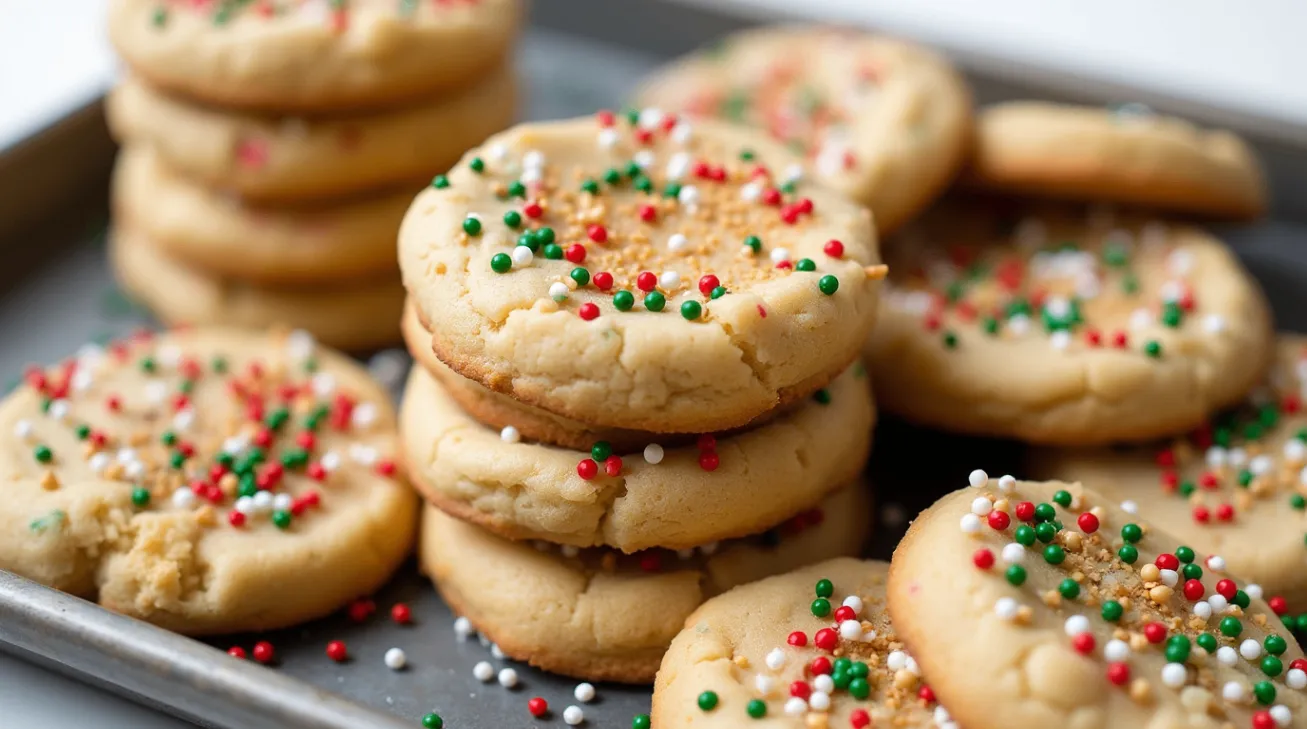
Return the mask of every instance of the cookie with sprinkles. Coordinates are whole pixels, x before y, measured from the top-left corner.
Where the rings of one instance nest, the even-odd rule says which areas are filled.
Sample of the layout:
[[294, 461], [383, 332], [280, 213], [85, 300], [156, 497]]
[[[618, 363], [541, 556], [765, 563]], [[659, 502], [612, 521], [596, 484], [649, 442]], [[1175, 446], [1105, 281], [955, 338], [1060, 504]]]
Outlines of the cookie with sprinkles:
[[893, 556], [887, 591], [889, 610], [897, 632], [919, 663], [934, 692], [960, 725], [973, 729], [1032, 729], [1052, 726], [1247, 729], [1307, 726], [1307, 658], [1254, 587], [1224, 572], [1220, 560], [1196, 550], [1080, 484], [992, 479], [978, 469], [969, 476], [971, 486], [948, 495], [917, 517]]
[[0, 567], [166, 628], [190, 634], [211, 634], [279, 628], [325, 615], [385, 582], [409, 552], [416, 527], [417, 499], [395, 468], [395, 419], [388, 395], [348, 358], [316, 345], [306, 333], [258, 334], [227, 329], [194, 329], [151, 335], [148, 331], [101, 347], [89, 344], [56, 366], [30, 368], [21, 386], [0, 404], [0, 490]]
[[867, 727], [901, 727], [905, 729], [957, 729], [947, 710], [937, 704], [914, 659], [904, 650], [885, 609], [887, 566], [885, 562], [837, 559], [739, 587], [702, 605], [689, 619], [664, 658], [655, 685], [652, 710], [653, 725], [670, 729], [732, 727], [863, 729]]
[[991, 106], [978, 114], [975, 150], [969, 176], [974, 184], [996, 190], [1077, 200], [1092, 200], [1154, 207], [1213, 217], [1254, 218], [1267, 208], [1267, 187], [1262, 168], [1254, 152], [1241, 138], [1229, 131], [1201, 129], [1181, 119], [1157, 114], [1141, 104], [1129, 104], [1109, 109], [1030, 101], [1016, 101]]
[[149, 236], [119, 223], [111, 232], [110, 261], [116, 278], [130, 296], [149, 308], [159, 320], [169, 325], [229, 326], [256, 329], [277, 325], [306, 329], [328, 344], [357, 352], [393, 344], [400, 339], [397, 323], [403, 309], [404, 291], [398, 282], [389, 277], [341, 284], [268, 287], [214, 275], [189, 266], [170, 257]]
[[689, 121], [648, 109], [522, 126], [493, 137], [417, 197], [399, 232], [400, 264], [410, 296], [433, 331], [432, 350], [456, 372], [531, 405], [595, 425], [658, 432], [698, 433], [738, 427], [779, 406], [808, 397], [851, 364], [874, 320], [881, 268], [869, 211], [806, 179], [801, 161], [764, 135], [713, 121]]
[[511, 123], [516, 107], [516, 84], [511, 67], [504, 65], [465, 90], [421, 102], [414, 106], [340, 118], [303, 118], [220, 111], [157, 91], [139, 78], [129, 76], [106, 97], [106, 116], [118, 141], [152, 148], [170, 167], [208, 187], [229, 191], [251, 201], [295, 202], [336, 198], [347, 194], [406, 185], [453, 165], [465, 151]]
[[1220, 555], [1230, 572], [1259, 586], [1278, 615], [1290, 610], [1307, 611], [1307, 442], [1307, 414], [1301, 410], [1307, 393], [1307, 338], [1283, 333], [1278, 340], [1276, 361], [1268, 378], [1241, 407], [1220, 414], [1211, 422], [1187, 434], [1155, 445], [1127, 450], [1046, 450], [1035, 455], [1031, 467], [1041, 475], [1091, 484], [1097, 492], [1205, 553]]
[[664, 653], [691, 613], [705, 600], [732, 587], [834, 557], [856, 554], [865, 542], [870, 502], [862, 485], [852, 483], [826, 498], [819, 506], [786, 519], [765, 533], [680, 550], [648, 549], [629, 555], [603, 548], [581, 550], [546, 543], [512, 542], [449, 516], [431, 506], [426, 506], [419, 544], [419, 559], [454, 612], [465, 617], [509, 656], [546, 670], [594, 681], [651, 683]]
[[962, 79], [944, 58], [911, 42], [842, 28], [793, 26], [748, 30], [728, 37], [655, 73], [637, 94], [641, 104], [703, 117], [713, 117], [758, 127], [810, 159], [821, 180], [872, 208], [880, 232], [891, 232], [920, 211], [949, 183], [965, 160], [972, 122], [970, 93]]
[[487, 428], [460, 409], [423, 366], [412, 369], [401, 408], [401, 445], [408, 472], [427, 500], [453, 515], [510, 539], [537, 539], [580, 547], [610, 546], [629, 553], [651, 547], [690, 548], [712, 541], [761, 532], [802, 510], [816, 506], [827, 494], [857, 478], [869, 452], [874, 414], [865, 373], [851, 368], [809, 401], [757, 428], [724, 437], [705, 433], [686, 446], [672, 447], [653, 440], [634, 452], [616, 449], [610, 442], [598, 441], [581, 451], [522, 441], [516, 429]]
[[885, 409], [917, 423], [963, 433], [1014, 438], [1034, 443], [1084, 445], [1158, 438], [1196, 427], [1220, 408], [1240, 401], [1261, 377], [1274, 348], [1270, 312], [1260, 288], [1227, 247], [1200, 229], [1098, 210], [991, 200], [952, 200], [934, 210], [893, 247], [885, 304], [867, 350], [879, 398]]
[[411, 200], [411, 192], [392, 191], [344, 203], [283, 208], [252, 205], [234, 197], [202, 187], [166, 168], [157, 155], [147, 147], [127, 147], [118, 157], [112, 192], [114, 215], [119, 224], [140, 231], [178, 261], [212, 274], [271, 286], [324, 284], [390, 277], [398, 281], [394, 254], [394, 232]]
[[109, 38], [133, 73], [167, 92], [222, 106], [279, 111], [354, 111], [420, 100], [465, 86], [495, 68], [507, 54], [525, 13], [522, 0], [460, 0], [453, 2], [393, 0], [113, 0], [108, 9]]

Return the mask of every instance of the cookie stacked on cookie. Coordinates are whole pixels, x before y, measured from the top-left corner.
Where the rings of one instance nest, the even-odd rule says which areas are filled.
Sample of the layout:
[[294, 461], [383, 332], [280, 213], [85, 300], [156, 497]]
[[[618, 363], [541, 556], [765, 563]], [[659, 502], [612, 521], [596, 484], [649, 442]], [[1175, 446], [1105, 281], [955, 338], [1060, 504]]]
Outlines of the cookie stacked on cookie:
[[449, 603], [511, 656], [572, 676], [630, 682], [649, 682], [681, 622], [707, 597], [737, 584], [822, 559], [857, 552], [867, 531], [866, 496], [857, 482], [869, 448], [874, 413], [866, 373], [855, 360], [875, 315], [882, 268], [868, 211], [811, 180], [800, 160], [764, 136], [715, 123], [639, 110], [515, 128], [488, 140], [416, 198], [400, 230], [400, 262], [410, 299], [403, 334], [417, 361], [401, 409], [403, 456], [427, 503], [420, 547], [421, 563]]
[[148, 0], [114, 0], [109, 15], [111, 38], [130, 71], [106, 104], [111, 128], [124, 146], [114, 181], [113, 265], [124, 287], [166, 322], [261, 327], [280, 322], [308, 330], [330, 344], [357, 350], [392, 343], [404, 295], [395, 271], [394, 233], [411, 199], [411, 189], [457, 160], [462, 151], [512, 122], [517, 92], [508, 57], [523, 12], [519, 0], [441, 3], [375, 1], [269, 0], [235, 3], [177, 3]]

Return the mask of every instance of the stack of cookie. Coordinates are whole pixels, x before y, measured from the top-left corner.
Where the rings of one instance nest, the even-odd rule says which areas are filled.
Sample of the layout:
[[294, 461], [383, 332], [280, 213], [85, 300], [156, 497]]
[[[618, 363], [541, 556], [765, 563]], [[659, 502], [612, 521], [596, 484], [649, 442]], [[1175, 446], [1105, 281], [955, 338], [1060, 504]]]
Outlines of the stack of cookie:
[[881, 275], [871, 216], [864, 208], [809, 180], [801, 160], [762, 134], [646, 110], [515, 128], [488, 140], [417, 197], [400, 230], [400, 263], [409, 297], [404, 336], [416, 359], [401, 412], [402, 455], [427, 504], [419, 549], [422, 564], [448, 602], [509, 655], [547, 669], [592, 680], [648, 682], [682, 621], [707, 597], [735, 585], [819, 559], [858, 552], [870, 520], [859, 476], [867, 457], [874, 414], [866, 373], [855, 361], [875, 316]]
[[130, 72], [108, 99], [108, 116], [115, 135], [124, 145], [114, 182], [113, 264], [123, 286], [165, 322], [263, 327], [276, 322], [309, 330], [326, 342], [356, 351], [395, 342], [403, 295], [395, 268], [394, 234], [415, 188], [429, 181], [433, 170], [445, 170], [464, 150], [512, 121], [516, 92], [508, 55], [523, 11], [518, 0], [442, 3], [304, 0], [196, 3], [115, 0], [110, 9], [111, 37]]

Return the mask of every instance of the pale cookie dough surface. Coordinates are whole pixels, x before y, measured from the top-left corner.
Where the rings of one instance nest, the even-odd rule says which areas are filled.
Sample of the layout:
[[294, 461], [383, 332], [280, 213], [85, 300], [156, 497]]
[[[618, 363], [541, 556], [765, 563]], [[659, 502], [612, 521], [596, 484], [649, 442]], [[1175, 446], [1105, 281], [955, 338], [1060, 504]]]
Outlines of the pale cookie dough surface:
[[739, 427], [779, 405], [808, 396], [850, 364], [874, 321], [880, 272], [872, 222], [867, 210], [803, 178], [800, 160], [761, 134], [709, 121], [684, 122], [652, 111], [630, 117], [608, 115], [515, 127], [468, 154], [451, 172], [417, 197], [400, 230], [400, 264], [409, 294], [434, 332], [434, 353], [459, 373], [534, 406], [598, 426], [662, 432], [705, 432]]
[[1034, 443], [1081, 445], [1147, 440], [1198, 426], [1219, 408], [1239, 401], [1260, 378], [1274, 346], [1269, 310], [1259, 287], [1226, 246], [1197, 228], [1099, 212], [1089, 217], [1075, 207], [1041, 207], [994, 201], [949, 201], [924, 218], [893, 251], [884, 307], [866, 351], [884, 409], [919, 423], [957, 432], [1022, 439]]
[[1195, 548], [1224, 558], [1230, 572], [1260, 585], [1269, 598], [1280, 597], [1296, 612], [1307, 608], [1307, 491], [1303, 481], [1307, 455], [1307, 414], [1301, 410], [1307, 393], [1307, 338], [1295, 335], [1280, 335], [1272, 373], [1239, 409], [1222, 415], [1192, 433], [1151, 446], [1125, 450], [1049, 450], [1035, 454], [1032, 465], [1042, 476], [1091, 484], [1098, 493], [1132, 509], [1153, 524], [1182, 539]]
[[[956, 729], [946, 710], [938, 706], [921, 680], [915, 661], [905, 653], [885, 610], [886, 563], [840, 558], [739, 587], [706, 603], [689, 618], [663, 659], [654, 689], [652, 721], [660, 729], [758, 727], [769, 729], [896, 727], [903, 729]], [[825, 600], [826, 616], [814, 614], [814, 601]], [[833, 613], [844, 606], [850, 610], [837, 621]], [[820, 581], [828, 582], [831, 591], [819, 590]], [[795, 646], [790, 636], [803, 639]]]
[[350, 0], [333, 4], [322, 0], [252, 0], [248, 2], [165, 3], [158, 0], [113, 0], [108, 11], [109, 37], [134, 74], [167, 91], [222, 106], [288, 112], [348, 111], [414, 102], [470, 84], [476, 77], [490, 72], [507, 54], [524, 14], [524, 3], [519, 0], [473, 0], [469, 2], [425, 2], [417, 0]]
[[[412, 369], [401, 410], [403, 455], [411, 477], [427, 499], [447, 512], [511, 539], [531, 538], [582, 547], [609, 546], [629, 552], [652, 547], [689, 548], [711, 541], [757, 533], [820, 501], [827, 494], [858, 476], [869, 450], [874, 416], [865, 375], [849, 370], [820, 393], [829, 403], [808, 402], [758, 428], [732, 436], [704, 436], [696, 443], [674, 448], [657, 445], [632, 453], [614, 451], [605, 443], [584, 452], [504, 439], [501, 431], [483, 426], [461, 410], [422, 366]], [[586, 468], [593, 469], [591, 479], [582, 477]]]
[[176, 259], [213, 274], [266, 285], [332, 285], [339, 282], [395, 275], [394, 234], [412, 198], [411, 190], [395, 191], [354, 201], [297, 208], [260, 207], [200, 186], [171, 172], [149, 147], [128, 147], [119, 155], [113, 186], [113, 206], [117, 221], [145, 234]]
[[1262, 214], [1267, 206], [1265, 177], [1255, 154], [1239, 136], [1224, 130], [1202, 130], [1181, 119], [1158, 115], [1133, 105], [1114, 110], [1021, 100], [992, 106], [978, 114], [977, 137], [970, 176], [977, 185], [998, 190], [1079, 200], [1095, 200], [1143, 205], [1203, 215], [1249, 218]]
[[327, 199], [406, 184], [449, 168], [469, 148], [511, 123], [516, 107], [516, 84], [511, 66], [503, 65], [465, 90], [451, 96], [425, 100], [415, 106], [349, 117], [320, 119], [247, 114], [219, 110], [167, 95], [130, 75], [107, 96], [106, 115], [116, 137], [122, 142], [151, 147], [171, 168], [211, 188], [233, 192], [250, 201], [294, 202]]
[[817, 174], [826, 184], [872, 207], [879, 232], [888, 233], [910, 219], [947, 186], [965, 160], [972, 124], [970, 91], [946, 59], [911, 42], [847, 29], [796, 26], [743, 31], [656, 72], [636, 94], [641, 104], [703, 117], [713, 117], [760, 128], [812, 160]]
[[1139, 727], [1145, 729], [1307, 727], [1306, 659], [1254, 586], [1231, 579], [1221, 563], [1118, 508], [1114, 502], [1076, 484], [1018, 482], [1010, 477], [992, 481], [979, 471], [972, 474], [973, 487], [950, 493], [918, 517], [894, 553], [887, 593], [893, 623], [941, 702], [968, 729], [1010, 729]]
[[211, 325], [261, 329], [276, 325], [306, 329], [327, 344], [349, 350], [367, 350], [395, 343], [400, 339], [398, 321], [402, 312], [405, 293], [398, 282], [384, 278], [341, 286], [281, 288], [259, 287], [201, 272], [168, 257], [152, 239], [131, 228], [115, 227], [110, 246], [111, 266], [123, 289], [168, 325]]
[[345, 357], [315, 345], [306, 334], [253, 334], [225, 329], [193, 329], [86, 347], [63, 363], [35, 373], [0, 405], [0, 567], [101, 604], [110, 609], [188, 634], [210, 634], [279, 628], [319, 617], [384, 583], [410, 550], [416, 526], [417, 498], [394, 471], [395, 417], [386, 393]]
[[425, 508], [419, 548], [421, 563], [455, 613], [465, 616], [509, 656], [546, 670], [592, 681], [652, 682], [664, 652], [690, 615], [705, 599], [739, 585], [832, 557], [856, 554], [864, 543], [870, 518], [869, 501], [860, 483], [844, 487], [817, 506], [784, 522], [767, 533], [678, 551], [652, 549], [628, 556], [606, 548], [579, 550], [553, 545], [509, 541], [449, 516], [430, 504]]

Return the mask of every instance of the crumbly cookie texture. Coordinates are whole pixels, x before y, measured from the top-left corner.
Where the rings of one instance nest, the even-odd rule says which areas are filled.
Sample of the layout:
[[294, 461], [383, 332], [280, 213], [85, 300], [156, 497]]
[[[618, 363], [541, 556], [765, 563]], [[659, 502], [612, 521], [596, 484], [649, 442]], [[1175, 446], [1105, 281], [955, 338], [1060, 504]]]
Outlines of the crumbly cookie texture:
[[652, 718], [655, 726], [704, 728], [753, 726], [777, 728], [846, 727], [900, 727], [904, 729], [958, 729], [946, 710], [936, 704], [931, 688], [922, 682], [920, 670], [895, 633], [885, 608], [886, 563], [845, 559], [832, 560], [735, 589], [704, 604], [691, 616], [663, 659], [654, 690]]
[[[1204, 552], [1221, 554], [1231, 572], [1260, 585], [1277, 611], [1294, 610], [1307, 611], [1307, 547], [1304, 542], [1307, 529], [1307, 415], [1303, 411], [1303, 399], [1307, 394], [1307, 337], [1283, 334], [1278, 339], [1276, 360], [1269, 376], [1241, 407], [1224, 413], [1186, 435], [1151, 446], [1124, 451], [1048, 450], [1036, 454], [1031, 465], [1042, 476], [1092, 484], [1095, 491]], [[1307, 620], [1295, 621], [1294, 629], [1307, 630]]]
[[1171, 729], [1307, 727], [1307, 659], [1254, 585], [1228, 574], [1222, 557], [1199, 552], [1078, 484], [1019, 482], [1009, 476], [994, 480], [978, 469], [969, 476], [970, 487], [947, 495], [917, 518], [894, 554], [887, 591], [892, 621], [934, 690], [961, 726], [973, 729], [1032, 729], [1053, 726]]
[[364, 191], [377, 191], [423, 179], [454, 164], [465, 151], [511, 123], [515, 111], [517, 86], [511, 66], [504, 64], [462, 92], [421, 101], [418, 105], [341, 118], [302, 118], [221, 111], [169, 95], [130, 75], [106, 97], [106, 116], [119, 142], [150, 147], [172, 168], [210, 188], [234, 192], [247, 201], [288, 203], [337, 198]]
[[410, 550], [416, 526], [417, 498], [395, 469], [395, 418], [387, 395], [347, 358], [317, 346], [306, 333], [258, 334], [222, 329], [196, 329], [156, 335], [145, 333], [103, 347], [88, 345], [57, 366], [29, 369], [21, 386], [0, 405], [0, 490], [0, 567], [170, 629], [195, 635], [279, 628], [321, 616], [384, 583]]
[[917, 422], [953, 431], [1021, 439], [1033, 443], [1083, 445], [1152, 439], [1197, 427], [1219, 408], [1240, 401], [1261, 377], [1274, 347], [1269, 309], [1258, 286], [1227, 247], [1196, 228], [1094, 210], [1087, 217], [1081, 209], [986, 201], [955, 202], [937, 209], [894, 248], [884, 307], [867, 349], [879, 397], [886, 410]]
[[766, 130], [775, 138], [811, 158], [822, 181], [871, 207], [882, 234], [899, 227], [926, 206], [954, 177], [966, 156], [972, 123], [970, 94], [965, 84], [945, 59], [926, 49], [905, 41], [846, 29], [796, 26], [744, 31], [658, 71], [636, 95], [642, 104], [740, 123]]
[[222, 106], [285, 112], [354, 111], [410, 103], [464, 86], [500, 65], [518, 31], [526, 5], [520, 0], [473, 0], [469, 2], [421, 2], [417, 0], [251, 0], [243, 2], [178, 3], [161, 0], [113, 0], [108, 9], [109, 39], [135, 75], [168, 92]]
[[800, 160], [761, 134], [713, 122], [692, 122], [649, 110], [516, 127], [487, 141], [416, 198], [400, 231], [400, 262], [409, 294], [433, 332], [433, 351], [455, 371], [531, 405], [595, 425], [660, 432], [705, 432], [742, 426], [765, 412], [813, 393], [850, 364], [874, 321], [881, 268], [867, 210], [807, 180]]
[[1181, 119], [1158, 115], [1135, 103], [1112, 110], [1032, 101], [997, 104], [979, 113], [974, 157], [969, 174], [974, 183], [987, 188], [1032, 195], [1144, 205], [1209, 216], [1250, 218], [1262, 215], [1267, 205], [1266, 181], [1257, 157], [1242, 139], [1227, 130], [1202, 130]]
[[761, 532], [797, 512], [815, 505], [827, 494], [858, 476], [869, 450], [874, 414], [865, 373], [851, 369], [806, 403], [756, 429], [729, 436], [702, 435], [692, 446], [666, 447], [654, 441], [635, 453], [615, 451], [610, 443], [600, 441], [584, 452], [519, 441], [520, 434], [487, 428], [463, 412], [422, 367], [414, 367], [401, 409], [403, 455], [412, 479], [429, 501], [454, 515], [511, 539], [535, 538], [581, 547], [608, 546], [630, 552], [652, 547], [689, 548], [706, 542]]
[[149, 147], [126, 147], [118, 158], [112, 194], [116, 221], [144, 234], [178, 260], [212, 274], [272, 286], [330, 284], [396, 275], [394, 232], [411, 201], [411, 191], [396, 191], [345, 203], [293, 208], [259, 207], [200, 186], [171, 172]]
[[789, 518], [766, 533], [682, 550], [648, 549], [628, 556], [611, 549], [585, 549], [509, 541], [447, 515], [432, 506], [426, 506], [419, 548], [420, 561], [454, 611], [466, 617], [509, 656], [549, 671], [594, 681], [652, 683], [662, 656], [691, 613], [706, 599], [738, 585], [833, 557], [856, 554], [864, 542], [869, 521], [869, 501], [860, 483], [843, 487], [816, 507]]
[[276, 325], [306, 329], [327, 344], [349, 350], [363, 351], [395, 343], [400, 337], [397, 323], [403, 309], [404, 291], [398, 282], [385, 278], [348, 285], [281, 288], [262, 287], [208, 274], [171, 259], [151, 238], [120, 223], [112, 230], [110, 251], [111, 265], [124, 290], [151, 310], [157, 318], [170, 325], [230, 326], [261, 329]]

